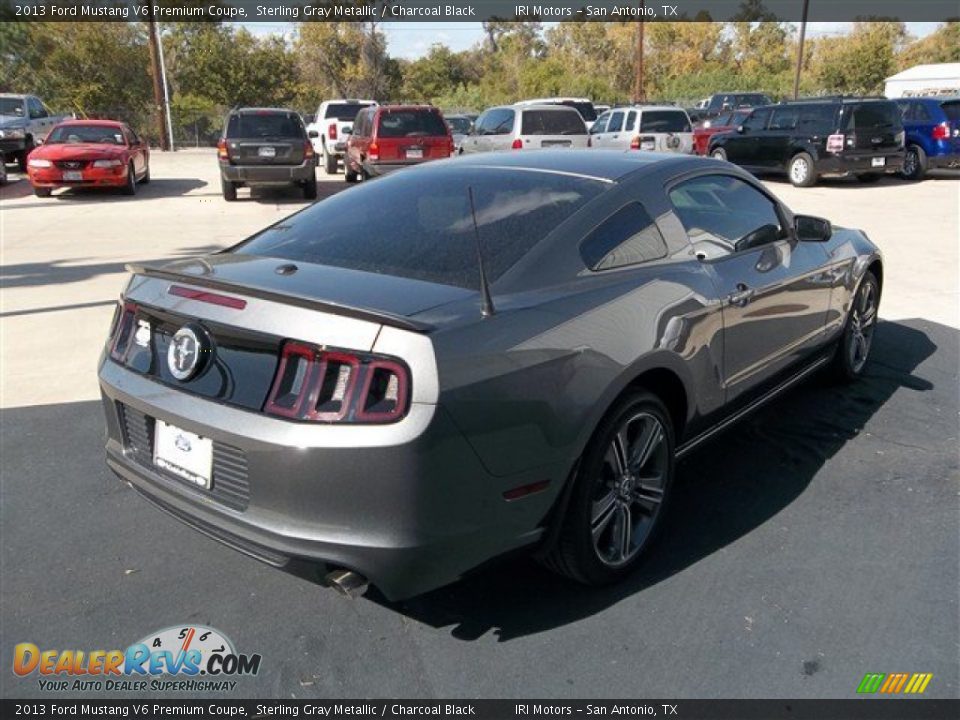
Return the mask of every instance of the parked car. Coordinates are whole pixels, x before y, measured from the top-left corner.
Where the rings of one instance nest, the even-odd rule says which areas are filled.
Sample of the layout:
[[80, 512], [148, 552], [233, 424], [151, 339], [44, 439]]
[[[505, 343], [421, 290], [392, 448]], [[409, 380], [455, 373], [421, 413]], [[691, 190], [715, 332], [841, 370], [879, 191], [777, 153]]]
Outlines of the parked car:
[[594, 109], [597, 117], [611, 109], [611, 106], [606, 104], [594, 104]]
[[613, 109], [600, 116], [590, 130], [590, 147], [602, 149], [635, 150], [686, 153], [693, 153], [693, 131], [688, 115], [683, 109], [675, 106], [637, 105]]
[[755, 109], [734, 132], [714, 135], [709, 141], [709, 153], [715, 158], [730, 161], [753, 171], [786, 173], [794, 186], [807, 187], [814, 185], [820, 176], [854, 176], [862, 182], [875, 182], [882, 174], [901, 172], [904, 156], [904, 132], [897, 106], [888, 100], [836, 98], [819, 100], [791, 102]]
[[454, 152], [453, 136], [440, 111], [431, 105], [386, 105], [364, 108], [358, 115], [348, 143], [345, 161], [345, 175], [347, 182], [379, 176], [393, 170], [448, 157]]
[[725, 113], [704, 122], [701, 127], [694, 128], [694, 149], [696, 154], [703, 156], [708, 154], [710, 138], [719, 133], [732, 131], [745, 122], [752, 109], [743, 109]]
[[8, 179], [6, 165], [6, 161], [1, 152], [0, 155], [0, 185], [5, 184]]
[[582, 117], [574, 108], [558, 104], [552, 105], [537, 105], [518, 104], [489, 108], [479, 116], [470, 135], [463, 140], [462, 153], [477, 153], [508, 150], [526, 150], [550, 148], [586, 148], [588, 144], [588, 132]]
[[588, 98], [562, 97], [549, 97], [519, 101], [516, 105], [562, 105], [574, 108], [579, 112], [586, 125], [588, 131], [592, 126], [598, 115], [592, 101]]
[[378, 105], [374, 100], [338, 99], [325, 101], [318, 107], [313, 124], [306, 126], [313, 142], [315, 152], [322, 156], [322, 164], [327, 175], [334, 174], [338, 171], [338, 163], [343, 160], [346, 150], [347, 142], [358, 112], [364, 108]]
[[921, 180], [928, 169], [960, 167], [960, 98], [927, 97], [897, 100], [905, 133], [905, 155], [902, 173], [906, 179]]
[[444, 114], [445, 119], [451, 131], [454, 145], [454, 153], [457, 154], [461, 153], [462, 142], [470, 132], [473, 126], [474, 119], [465, 114]]
[[31, 151], [27, 159], [27, 175], [37, 197], [49, 197], [54, 189], [65, 187], [109, 187], [121, 189], [126, 195], [135, 195], [138, 183], [146, 184], [150, 182], [150, 152], [147, 143], [125, 123], [108, 120], [70, 120], [56, 125], [46, 136], [45, 142]]
[[860, 230], [835, 228], [827, 220], [794, 214], [751, 175], [733, 166], [694, 156], [578, 151], [465, 156], [412, 169], [328, 198], [223, 252], [161, 265], [137, 265], [117, 310], [98, 370], [106, 419], [107, 466], [160, 509], [209, 536], [276, 567], [303, 560], [320, 563], [329, 584], [355, 594], [371, 583], [393, 601], [447, 584], [492, 557], [521, 548], [534, 549], [549, 567], [582, 583], [618, 581], [638, 565], [660, 526], [672, 492], [676, 463], [720, 430], [822, 368], [848, 381], [865, 372], [874, 335], [884, 274], [880, 252]]
[[226, 201], [235, 201], [239, 187], [295, 185], [300, 188], [305, 199], [315, 199], [317, 195], [315, 168], [316, 156], [301, 117], [297, 112], [284, 108], [238, 108], [230, 112], [225, 120], [223, 134], [218, 143], [218, 157], [220, 168], [222, 194]]
[[26, 170], [26, 159], [35, 146], [41, 144], [53, 127], [70, 117], [66, 115], [54, 115], [37, 96], [7, 93], [0, 93], [0, 155], [10, 161], [16, 161], [21, 172]]
[[772, 100], [767, 95], [760, 93], [725, 92], [723, 93], [716, 93], [707, 98], [702, 108], [704, 119], [712, 118], [724, 112], [738, 109], [763, 106], [772, 104]]

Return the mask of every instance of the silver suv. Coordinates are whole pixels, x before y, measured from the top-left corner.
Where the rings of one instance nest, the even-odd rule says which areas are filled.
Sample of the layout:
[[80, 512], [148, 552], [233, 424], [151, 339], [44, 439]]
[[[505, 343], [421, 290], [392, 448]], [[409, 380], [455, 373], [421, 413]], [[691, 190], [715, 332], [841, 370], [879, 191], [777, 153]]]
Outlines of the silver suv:
[[638, 150], [690, 154], [694, 153], [694, 140], [691, 122], [685, 110], [676, 106], [636, 105], [615, 108], [603, 113], [596, 121], [590, 131], [590, 147], [603, 149]]
[[461, 147], [461, 154], [506, 150], [524, 150], [548, 148], [588, 148], [588, 132], [583, 119], [576, 109], [562, 105], [517, 105], [488, 108], [478, 118], [470, 134], [464, 138]]

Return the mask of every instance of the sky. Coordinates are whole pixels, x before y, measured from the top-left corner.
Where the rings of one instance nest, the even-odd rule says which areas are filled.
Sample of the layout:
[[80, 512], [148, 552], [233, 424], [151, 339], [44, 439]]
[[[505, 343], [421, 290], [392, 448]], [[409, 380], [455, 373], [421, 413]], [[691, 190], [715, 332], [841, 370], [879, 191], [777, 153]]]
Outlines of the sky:
[[[456, 51], [468, 49], [483, 39], [482, 23], [478, 22], [392, 22], [386, 22], [381, 25], [387, 37], [389, 53], [393, 56], [412, 60], [425, 55], [432, 44], [441, 43]], [[848, 22], [810, 22], [807, 29], [807, 37], [840, 34], [847, 32], [852, 24]], [[243, 23], [253, 34], [287, 34], [293, 31], [293, 23], [259, 23]], [[908, 32], [917, 37], [922, 37], [934, 31], [940, 24], [935, 22], [906, 22]], [[556, 23], [543, 23], [547, 27]]]

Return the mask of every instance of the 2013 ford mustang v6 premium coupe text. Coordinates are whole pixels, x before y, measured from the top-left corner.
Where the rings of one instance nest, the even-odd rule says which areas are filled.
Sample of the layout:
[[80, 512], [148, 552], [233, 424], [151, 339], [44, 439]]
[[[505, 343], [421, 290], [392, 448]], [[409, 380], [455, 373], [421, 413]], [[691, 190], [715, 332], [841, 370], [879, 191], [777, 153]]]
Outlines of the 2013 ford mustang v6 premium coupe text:
[[133, 266], [98, 370], [108, 433], [108, 466], [154, 504], [202, 532], [269, 564], [315, 563], [341, 591], [355, 593], [372, 583], [390, 600], [407, 597], [453, 581], [484, 561], [519, 547], [534, 548], [549, 566], [581, 583], [613, 582], [635, 567], [654, 535], [670, 493], [676, 458], [822, 365], [846, 380], [861, 375], [870, 351], [883, 279], [882, 256], [864, 233], [792, 213], [748, 173], [720, 160], [670, 155], [566, 151], [472, 156], [429, 164], [360, 185], [307, 208], [223, 252], [159, 266]]

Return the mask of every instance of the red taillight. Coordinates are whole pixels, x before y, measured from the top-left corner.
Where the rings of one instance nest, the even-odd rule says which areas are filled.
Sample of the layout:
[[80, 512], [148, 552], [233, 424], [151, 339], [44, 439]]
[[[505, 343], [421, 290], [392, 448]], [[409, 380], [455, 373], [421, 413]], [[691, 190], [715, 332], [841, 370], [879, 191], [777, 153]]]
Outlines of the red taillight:
[[408, 409], [410, 382], [407, 367], [396, 360], [361, 353], [333, 352], [299, 342], [289, 341], [284, 344], [275, 378], [264, 409], [267, 413], [295, 419], [325, 423], [388, 423], [400, 419]]
[[200, 290], [197, 290], [176, 285], [171, 285], [168, 289], [168, 294], [176, 296], [231, 308], [243, 310], [247, 304], [245, 300], [238, 298]]
[[130, 341], [134, 334], [135, 318], [137, 311], [137, 307], [135, 303], [125, 302], [119, 312], [119, 316], [114, 325], [110, 347], [110, 357], [118, 363], [124, 363], [130, 345]]
[[523, 144], [521, 139], [517, 137], [512, 143], [511, 148], [515, 150], [521, 149], [523, 148]]
[[454, 154], [455, 150], [455, 145], [452, 136], [447, 136], [448, 146], [448, 156]]
[[311, 159], [315, 157], [315, 152], [311, 142], [309, 140], [305, 143], [304, 150], [304, 159]]
[[379, 147], [376, 142], [372, 142], [368, 147], [367, 155], [369, 160], [379, 160]]
[[631, 139], [630, 146], [630, 150], [639, 150], [641, 145], [641, 141], [639, 136], [635, 136]]
[[225, 139], [220, 139], [217, 145], [218, 158], [222, 160], [229, 160], [229, 154], [226, 141]]
[[950, 126], [948, 122], [944, 121], [933, 128], [932, 135], [932, 139], [937, 140], [947, 140], [950, 136]]
[[336, 123], [331, 123], [328, 127], [328, 131], [327, 136], [329, 140], [337, 140], [338, 136], [338, 129]]

